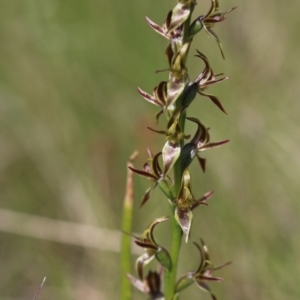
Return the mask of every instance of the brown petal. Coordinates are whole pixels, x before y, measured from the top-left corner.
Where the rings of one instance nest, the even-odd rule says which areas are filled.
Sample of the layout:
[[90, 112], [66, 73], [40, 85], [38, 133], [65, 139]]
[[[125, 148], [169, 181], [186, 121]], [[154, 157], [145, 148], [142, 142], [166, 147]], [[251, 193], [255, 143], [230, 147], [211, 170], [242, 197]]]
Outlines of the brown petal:
[[171, 43], [170, 43], [165, 50], [165, 53], [168, 59], [169, 66], [171, 67], [172, 65], [174, 54], [175, 54], [172, 48]]
[[217, 0], [211, 0], [211, 6], [207, 14], [205, 15], [204, 20], [207, 18], [216, 11], [217, 8], [218, 10], [219, 5]]
[[168, 38], [168, 36], [166, 34], [165, 30], [160, 26], [155, 23], [147, 17], [145, 17], [147, 22], [151, 27], [154, 31], [166, 38]]
[[199, 94], [206, 97], [210, 98], [210, 99], [220, 110], [226, 114], [227, 114], [227, 113], [221, 103], [218, 99], [218, 98], [210, 94], [207, 94], [201, 91], [199, 91]]
[[142, 199], [140, 206], [140, 208], [150, 199], [150, 195], [152, 191], [156, 186], [156, 184], [154, 185], [146, 190], [146, 191]]
[[140, 95], [147, 101], [157, 106], [162, 106], [162, 104], [158, 101], [157, 100], [157, 99], [144, 91], [138, 87], [139, 88], [137, 88]]
[[159, 158], [162, 153], [163, 152], [159, 152], [153, 157], [152, 164], [152, 169], [154, 173], [158, 178], [161, 177], [162, 173], [162, 171], [160, 167], [158, 159], [159, 159]]
[[191, 210], [194, 210], [197, 206], [201, 205], [205, 205], [207, 206], [206, 200], [207, 200], [212, 197], [212, 196], [214, 193], [214, 191], [209, 191], [211, 192], [208, 192], [201, 197], [200, 199], [194, 201], [197, 201], [192, 205]]
[[229, 142], [231, 140], [226, 139], [228, 140], [224, 140], [219, 142], [215, 142], [209, 143], [199, 147], [198, 151], [203, 151], [209, 149], [215, 148], [225, 144]]
[[136, 173], [141, 176], [147, 177], [148, 179], [152, 179], [157, 180], [156, 176], [148, 172], [141, 170], [139, 170], [129, 166], [128, 168], [134, 172], [135, 173]]
[[143, 280], [143, 269], [144, 265], [149, 263], [154, 257], [154, 253], [151, 255], [146, 252], [142, 255], [136, 260], [136, 270], [138, 274], [140, 279]]
[[146, 294], [148, 294], [150, 290], [149, 289], [149, 288], [145, 282], [138, 279], [134, 277], [130, 274], [127, 274], [127, 277], [130, 281], [132, 285], [142, 292]]
[[208, 129], [196, 118], [191, 117], [187, 117], [187, 119], [197, 124], [198, 126], [197, 130], [192, 140], [191, 141], [192, 144], [197, 145], [200, 143], [203, 144], [207, 143], [209, 140], [209, 136]]
[[148, 130], [149, 128], [149, 130], [154, 132], [160, 134], [166, 135], [166, 131], [162, 130], [156, 130], [150, 127], [147, 127]]
[[163, 81], [158, 84], [158, 85], [154, 90], [154, 94], [155, 98], [162, 104], [163, 107], [166, 104], [167, 100], [167, 82], [165, 81]]
[[205, 173], [206, 169], [206, 159], [203, 158], [198, 155], [197, 154], [197, 158], [203, 172]]

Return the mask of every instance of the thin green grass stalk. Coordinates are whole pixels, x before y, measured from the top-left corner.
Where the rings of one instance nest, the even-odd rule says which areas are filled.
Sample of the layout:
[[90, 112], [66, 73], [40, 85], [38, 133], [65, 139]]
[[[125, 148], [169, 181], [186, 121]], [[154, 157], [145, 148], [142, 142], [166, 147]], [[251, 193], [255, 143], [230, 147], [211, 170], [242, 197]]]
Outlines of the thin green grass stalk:
[[[122, 230], [123, 232], [121, 244], [121, 300], [132, 300], [132, 286], [130, 282], [127, 277], [127, 274], [131, 273], [132, 265], [131, 240], [131, 236], [125, 233], [132, 233], [133, 213], [134, 192], [133, 185], [133, 173], [128, 167], [127, 170], [127, 179], [125, 196], [124, 198], [123, 211]], [[134, 153], [130, 158], [130, 160], [127, 164], [127, 167], [131, 166], [133, 166], [131, 162], [135, 157], [138, 153]]]
[[165, 295], [165, 299], [167, 300], [171, 299], [174, 295], [175, 285], [177, 273], [178, 261], [180, 250], [182, 239], [182, 232], [181, 228], [176, 220], [174, 216], [174, 207], [171, 207], [171, 238], [170, 255], [172, 262], [172, 269], [169, 271], [165, 271], [164, 273]]

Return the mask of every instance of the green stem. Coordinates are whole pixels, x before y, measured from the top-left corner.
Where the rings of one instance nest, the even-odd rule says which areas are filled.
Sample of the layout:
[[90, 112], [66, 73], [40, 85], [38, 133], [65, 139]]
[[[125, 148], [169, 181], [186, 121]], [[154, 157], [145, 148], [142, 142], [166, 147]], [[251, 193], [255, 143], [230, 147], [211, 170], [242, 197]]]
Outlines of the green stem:
[[[178, 263], [179, 254], [181, 245], [182, 236], [182, 232], [181, 228], [176, 220], [174, 216], [175, 205], [171, 205], [171, 243], [170, 254], [172, 262], [172, 268], [170, 272], [166, 271], [164, 276], [165, 282], [165, 300], [171, 300], [174, 295]], [[174, 181], [175, 193], [178, 194], [181, 185], [182, 171], [181, 165], [180, 161], [177, 161], [174, 166]]]
[[[121, 300], [132, 300], [132, 286], [129, 280], [126, 275], [131, 272], [132, 261], [131, 246], [131, 236], [127, 235], [132, 232], [133, 208], [133, 182], [132, 173], [128, 168], [126, 188], [126, 192], [124, 200], [123, 213], [122, 230], [123, 232], [121, 244]], [[132, 166], [129, 162], [127, 166]]]
[[171, 227], [171, 247], [170, 254], [172, 261], [172, 268], [170, 272], [166, 271], [164, 272], [165, 288], [165, 300], [171, 300], [174, 295], [177, 271], [178, 264], [178, 260], [180, 249], [182, 237], [182, 231], [174, 216], [174, 209], [172, 206]]

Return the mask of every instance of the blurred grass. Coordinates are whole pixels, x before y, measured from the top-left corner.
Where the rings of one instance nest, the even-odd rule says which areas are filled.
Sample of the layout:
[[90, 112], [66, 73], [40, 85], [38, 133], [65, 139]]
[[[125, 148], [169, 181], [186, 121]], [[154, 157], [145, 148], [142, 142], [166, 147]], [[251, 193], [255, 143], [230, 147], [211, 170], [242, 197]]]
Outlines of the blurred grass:
[[[145, 14], [158, 23], [162, 23], [168, 10], [174, 5], [174, 1], [116, 1], [2, 0], [0, 16], [1, 55], [0, 66], [0, 134], [1, 139], [0, 184], [1, 208], [24, 213], [118, 230], [121, 223], [121, 210], [125, 181], [127, 157], [137, 148], [140, 152], [139, 165], [145, 158], [147, 145], [157, 152], [164, 140], [145, 130], [145, 126], [155, 126], [153, 116], [156, 111], [136, 94], [136, 85], [150, 92], [165, 74], [154, 74], [155, 70], [166, 68], [163, 52], [166, 42], [149, 29], [144, 20]], [[300, 145], [299, 96], [299, 42], [298, 35], [300, 2], [293, 2], [253, 0], [246, 2], [223, 0], [220, 6], [225, 10], [237, 4], [239, 9], [229, 15], [227, 21], [215, 27], [225, 50], [226, 60], [222, 61], [216, 43], [203, 32], [195, 41], [194, 46], [206, 54], [212, 62], [214, 70], [231, 76], [230, 80], [210, 90], [219, 97], [230, 115], [224, 116], [207, 99], [199, 98], [193, 105], [192, 113], [210, 127], [213, 140], [231, 138], [231, 144], [204, 154], [208, 159], [207, 173], [203, 176], [195, 162], [193, 167], [195, 195], [199, 195], [213, 188], [216, 193], [208, 208], [198, 209], [193, 227], [192, 239], [204, 238], [216, 264], [231, 260], [234, 264], [219, 272], [227, 281], [212, 287], [220, 299], [269, 299], [276, 300], [300, 298], [298, 279], [300, 268], [300, 217], [299, 187], [300, 170], [299, 149]], [[117, 299], [119, 285], [118, 254], [56, 243], [0, 232], [0, 283], [1, 299], [14, 300], [32, 298], [44, 276], [47, 280], [38, 299]], [[142, 231], [151, 220], [166, 213], [167, 202], [160, 203], [162, 196], [156, 190], [153, 198], [142, 210], [138, 210], [139, 200], [148, 183], [136, 178], [137, 197], [135, 231]], [[197, 260], [197, 252], [192, 245], [185, 245], [181, 265], [181, 272], [194, 267], [191, 255]], [[191, 56], [190, 74], [196, 75], [203, 67]], [[192, 288], [186, 292], [186, 299], [199, 299], [198, 289]], [[209, 5], [209, 1], [201, 1], [197, 7], [197, 13], [202, 14]], [[167, 226], [162, 225], [159, 239], [167, 241]], [[204, 293], [201, 299], [210, 299]]]

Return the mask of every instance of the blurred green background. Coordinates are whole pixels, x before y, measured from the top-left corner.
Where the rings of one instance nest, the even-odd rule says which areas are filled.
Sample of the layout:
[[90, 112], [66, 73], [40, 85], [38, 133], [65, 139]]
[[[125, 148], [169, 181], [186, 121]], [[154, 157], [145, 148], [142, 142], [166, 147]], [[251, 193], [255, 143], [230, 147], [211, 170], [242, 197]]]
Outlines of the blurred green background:
[[[127, 158], [136, 148], [141, 152], [135, 165], [140, 167], [146, 158], [146, 146], [158, 152], [164, 142], [164, 138], [146, 130], [146, 126], [155, 127], [154, 115], [157, 109], [144, 101], [136, 92], [137, 85], [150, 93], [158, 82], [166, 77], [166, 73], [155, 74], [155, 70], [167, 68], [163, 52], [167, 42], [151, 30], [144, 20], [146, 15], [159, 24], [163, 22], [167, 13], [174, 5], [176, 1], [140, 0], [123, 1], [85, 0], [2, 0], [0, 14], [0, 152], [1, 156], [0, 165], [0, 299], [7, 300], [31, 299], [45, 275], [47, 279], [38, 299], [119, 299], [119, 271], [118, 234], [121, 222]], [[219, 299], [262, 299], [267, 300], [300, 299], [299, 277], [300, 273], [300, 155], [300, 109], [299, 40], [298, 36], [300, 1], [248, 1], [220, 0], [223, 11], [235, 6], [239, 7], [214, 29], [222, 42], [227, 59], [223, 61], [215, 41], [203, 31], [194, 41], [193, 54], [196, 48], [207, 55], [216, 73], [223, 72], [232, 78], [208, 90], [220, 98], [229, 115], [224, 115], [206, 98], [197, 98], [190, 109], [189, 115], [200, 118], [210, 129], [212, 140], [231, 139], [230, 144], [203, 154], [208, 160], [206, 175], [202, 173], [196, 162], [192, 165], [193, 182], [196, 197], [213, 188], [216, 192], [208, 208], [202, 207], [196, 211], [192, 231], [192, 240], [197, 241], [200, 236], [206, 241], [215, 265], [230, 260], [234, 263], [216, 274], [226, 278], [224, 283], [210, 285]], [[151, 199], [140, 211], [138, 203], [149, 183], [141, 178], [136, 178], [136, 201], [134, 231], [139, 233], [156, 217], [168, 213], [167, 202], [156, 190]], [[180, 262], [180, 273], [195, 268], [199, 261], [196, 248], [191, 243], [183, 246]], [[194, 286], [187, 290], [182, 299], [210, 299]], [[191, 55], [189, 70], [192, 78], [202, 71], [203, 64]], [[158, 240], [167, 244], [168, 225], [164, 224], [157, 230]], [[205, 14], [210, 4], [209, 0], [199, 1], [195, 15]], [[139, 292], [135, 292], [135, 299], [145, 299]], [[194, 126], [187, 129], [193, 134]]]

